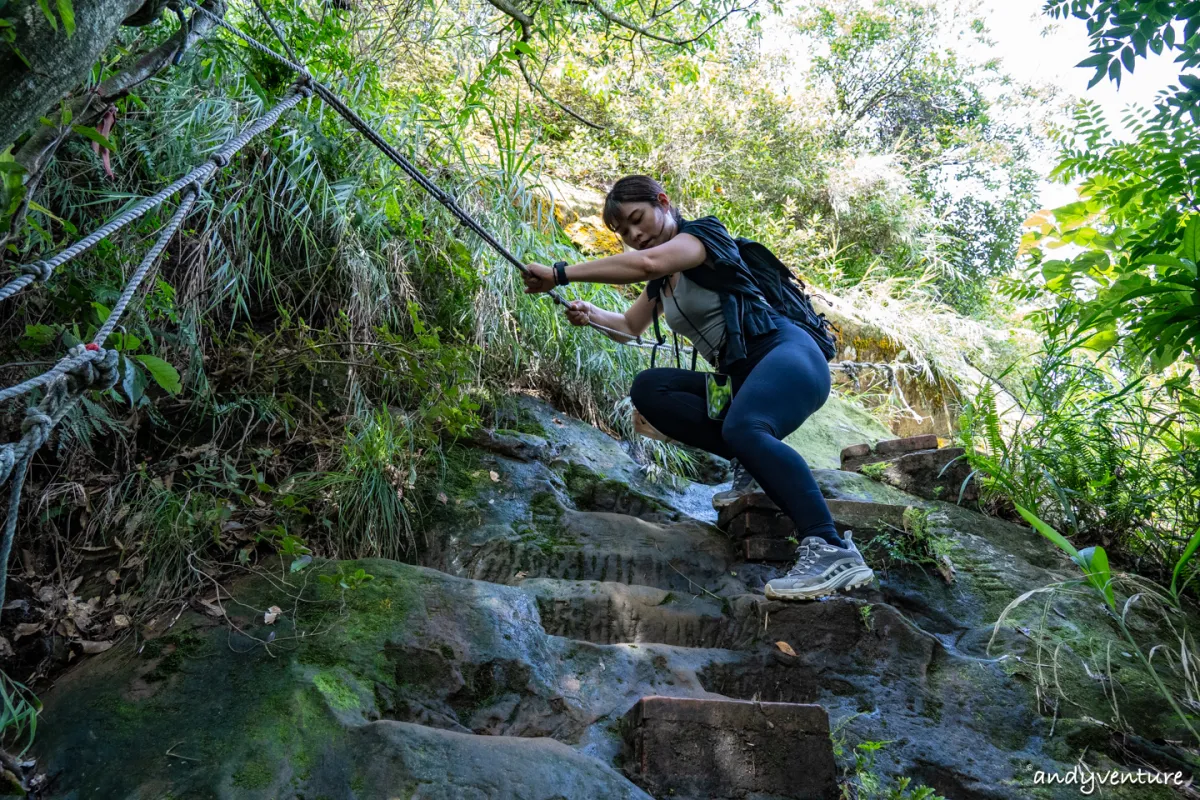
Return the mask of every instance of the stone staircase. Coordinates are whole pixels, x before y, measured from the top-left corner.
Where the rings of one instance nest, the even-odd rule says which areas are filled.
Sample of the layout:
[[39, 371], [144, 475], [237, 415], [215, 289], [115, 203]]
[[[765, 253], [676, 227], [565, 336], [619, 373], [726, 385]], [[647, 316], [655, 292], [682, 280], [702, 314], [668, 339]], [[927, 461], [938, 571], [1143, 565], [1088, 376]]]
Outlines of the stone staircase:
[[[63, 679], [50, 697], [37, 751], [65, 797], [199, 796], [246, 797], [596, 798], [840, 798], [831, 739], [889, 742], [874, 760], [880, 777], [906, 776], [950, 798], [1029, 798], [1032, 769], [1068, 769], [1072, 754], [1048, 735], [1052, 721], [1038, 713], [1033, 692], [987, 646], [998, 611], [1022, 590], [1071, 576], [1072, 565], [1023, 529], [935, 499], [918, 497], [849, 469], [815, 472], [837, 521], [864, 546], [874, 531], [903, 528], [904, 508], [918, 506], [951, 542], [960, 577], [949, 583], [934, 570], [880, 570], [877, 585], [803, 604], [767, 601], [761, 588], [792, 559], [791, 531], [764, 496], [746, 497], [716, 516], [708, 502], [715, 488], [692, 485], [675, 490], [647, 482], [616, 441], [528, 399], [526, 433], [499, 431], [480, 437], [448, 489], [429, 538], [437, 545], [423, 568], [382, 561], [358, 562], [376, 579], [343, 596], [341, 611], [311, 592], [308, 578], [249, 578], [230, 587], [228, 622], [186, 612], [149, 655], [116, 648]], [[888, 460], [884, 468], [902, 477], [913, 454], [946, 462], [936, 442], [889, 453], [887, 442], [847, 458]], [[1012, 652], [1025, 653], [1024, 639], [1005, 627], [996, 639]], [[278, 603], [288, 610], [271, 626], [261, 610]], [[1044, 787], [1044, 797], [1076, 797], [1074, 787]], [[191, 761], [164, 760], [163, 751], [174, 742]], [[298, 593], [293, 604], [279, 602], [290, 586]], [[286, 649], [263, 648], [269, 637]]]

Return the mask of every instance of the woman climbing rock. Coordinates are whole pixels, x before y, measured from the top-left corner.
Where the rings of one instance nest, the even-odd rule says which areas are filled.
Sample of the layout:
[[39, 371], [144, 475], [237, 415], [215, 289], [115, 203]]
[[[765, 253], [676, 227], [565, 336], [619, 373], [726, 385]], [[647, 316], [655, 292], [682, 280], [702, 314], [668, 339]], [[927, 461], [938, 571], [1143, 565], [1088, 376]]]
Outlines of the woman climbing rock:
[[[652, 368], [638, 373], [629, 392], [635, 408], [658, 431], [675, 440], [738, 462], [795, 524], [800, 543], [797, 562], [785, 576], [766, 583], [766, 596], [779, 599], [811, 599], [868, 582], [874, 577], [848, 534], [839, 536], [820, 489], [802, 456], [782, 440], [825, 403], [832, 386], [825, 355], [810, 332], [774, 309], [758, 289], [734, 239], [715, 216], [685, 221], [658, 182], [643, 175], [619, 179], [606, 197], [602, 218], [632, 251], [579, 264], [527, 265], [526, 293], [545, 292], [574, 281], [623, 285], [648, 281], [647, 288], [624, 313], [604, 310], [584, 301], [572, 301], [566, 314], [573, 325], [597, 324], [612, 331], [607, 335], [621, 342], [642, 335], [661, 311], [672, 329], [688, 338], [718, 374], [673, 368]], [[740, 491], [746, 481], [734, 480]]]

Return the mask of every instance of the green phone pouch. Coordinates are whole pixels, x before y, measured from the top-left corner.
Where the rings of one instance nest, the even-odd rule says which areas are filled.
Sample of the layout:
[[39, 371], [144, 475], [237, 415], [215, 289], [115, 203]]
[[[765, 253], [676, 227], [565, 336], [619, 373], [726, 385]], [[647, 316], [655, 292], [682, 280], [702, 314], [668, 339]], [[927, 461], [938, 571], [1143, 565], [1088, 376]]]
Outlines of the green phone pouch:
[[717, 373], [706, 373], [706, 388], [707, 410], [708, 416], [714, 420], [720, 420], [727, 409], [732, 396], [732, 382], [728, 375]]

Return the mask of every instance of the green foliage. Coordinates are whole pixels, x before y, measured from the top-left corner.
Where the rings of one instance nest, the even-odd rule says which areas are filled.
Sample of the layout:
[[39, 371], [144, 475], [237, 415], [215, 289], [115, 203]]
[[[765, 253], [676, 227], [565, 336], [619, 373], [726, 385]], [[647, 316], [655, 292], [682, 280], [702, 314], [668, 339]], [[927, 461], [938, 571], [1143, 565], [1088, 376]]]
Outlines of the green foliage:
[[[1066, 299], [1084, 298], [1076, 331], [1092, 335], [1088, 345], [1103, 351], [1121, 341], [1124, 359], [1134, 364], [1145, 358], [1156, 370], [1168, 367], [1182, 355], [1195, 358], [1200, 330], [1200, 279], [1195, 268], [1200, 255], [1200, 217], [1195, 210], [1200, 199], [1193, 179], [1200, 162], [1200, 129], [1190, 121], [1177, 124], [1168, 117], [1132, 112], [1126, 121], [1135, 138], [1129, 141], [1114, 136], [1097, 105], [1085, 103], [1076, 111], [1074, 130], [1059, 137], [1064, 149], [1062, 158], [1052, 174], [1064, 181], [1080, 181], [1080, 201], [1030, 217], [1023, 245], [1048, 289]], [[1050, 258], [1047, 251], [1070, 245], [1081, 251], [1069, 258]]]
[[61, 18], [63, 29], [68, 38], [74, 35], [76, 26], [73, 5], [71, 0], [56, 0], [56, 7], [52, 9], [48, 0], [37, 0], [37, 3], [50, 27], [56, 32], [59, 27], [59, 20]]
[[[1192, 0], [1046, 0], [1045, 9], [1053, 18], [1064, 18], [1069, 15], [1086, 21], [1093, 55], [1080, 62], [1077, 66], [1094, 68], [1095, 72], [1089, 84], [1089, 89], [1107, 77], [1119, 86], [1123, 74], [1134, 72], [1138, 58], [1147, 58], [1149, 52], [1179, 51], [1175, 62], [1192, 69], [1200, 66], [1200, 4]], [[1173, 85], [1162, 97], [1159, 104], [1160, 110], [1177, 118], [1187, 112], [1195, 123], [1200, 123], [1200, 75], [1185, 74], [1180, 77], [1181, 87]]]
[[[1083, 347], [1083, 338], [1071, 335], [1076, 317], [1068, 306], [1044, 314], [1045, 348], [1019, 382], [1009, 381], [1007, 387], [1023, 405], [1000, 409], [996, 391], [987, 386], [965, 407], [960, 427], [968, 459], [981, 482], [985, 498], [996, 505], [1021, 507], [1085, 543], [1119, 544], [1126, 552], [1149, 557], [1150, 564], [1174, 564], [1188, 543], [1177, 531], [1194, 531], [1200, 524], [1200, 495], [1200, 402], [1186, 373], [1167, 379], [1126, 372]], [[1014, 373], [1010, 368], [997, 377], [1002, 384]]]
[[8, 752], [14, 752], [19, 756], [27, 752], [35, 738], [39, 715], [42, 709], [41, 701], [24, 685], [11, 679], [6, 673], [0, 672], [0, 739], [0, 743]]
[[936, 530], [936, 520], [931, 519], [930, 511], [916, 507], [908, 507], [903, 512], [903, 529], [890, 528], [878, 532], [865, 548], [883, 556], [884, 563], [889, 566], [900, 564], [922, 568], [929, 566], [941, 571], [943, 575], [950, 576], [952, 568], [949, 556], [953, 540]]
[[[946, 800], [930, 787], [923, 785], [912, 786], [912, 779], [906, 776], [894, 777], [887, 781], [877, 773], [875, 764], [876, 754], [888, 745], [890, 741], [865, 740], [856, 744], [851, 751], [853, 762], [843, 769], [844, 777], [839, 786], [841, 800]], [[859, 714], [855, 714], [839, 722], [831, 732], [834, 755], [840, 761], [847, 761], [847, 737], [841, 730]]]
[[[1104, 547], [1090, 547], [1078, 551], [1060, 534], [1035, 515], [1018, 505], [1018, 511], [1040, 533], [1069, 555], [1085, 575], [1082, 583], [1100, 598], [1109, 618], [1119, 631], [1118, 646], [1132, 652], [1143, 672], [1196, 742], [1200, 742], [1200, 736], [1184, 708], [1196, 708], [1198, 682], [1192, 671], [1200, 661], [1173, 583], [1169, 592], [1151, 581], [1115, 575], [1111, 570]], [[1057, 681], [1058, 663], [1063, 644], [1077, 647], [1079, 652], [1087, 652], [1072, 637], [1046, 627], [1044, 610], [1040, 627], [1034, 640], [1039, 650], [1052, 649], [1051, 662]], [[1029, 591], [1012, 601], [1003, 611], [994, 626], [993, 637], [1008, 616], [1025, 602], [1040, 594], [1047, 594], [1047, 608], [1055, 593], [1079, 582], [1067, 582]], [[1144, 620], [1132, 625], [1128, 617], [1138, 600], [1165, 625], [1160, 628]], [[1161, 649], [1176, 654], [1165, 659], [1167, 671], [1175, 674], [1164, 676], [1152, 661], [1155, 651]], [[1189, 546], [1176, 565], [1176, 575], [1190, 561], [1195, 549]], [[1105, 646], [1107, 668], [1103, 676], [1109, 684], [1113, 682], [1110, 657], [1112, 642]], [[1132, 587], [1125, 602], [1118, 607], [1117, 591], [1120, 584]], [[1122, 722], [1115, 692], [1111, 695], [1115, 722]], [[1153, 640], [1163, 628], [1173, 638], [1169, 641], [1161, 642]], [[1047, 648], [1043, 636], [1050, 640], [1054, 648]], [[1039, 677], [1042, 663], [1039, 655]], [[1088, 641], [1088, 650], [1095, 644]]]
[[374, 575], [368, 573], [362, 568], [358, 568], [352, 571], [347, 570], [345, 564], [339, 563], [336, 573], [319, 576], [319, 581], [323, 584], [346, 591], [356, 591], [368, 582], [374, 579]]
[[[865, 254], [879, 254], [890, 237], [894, 243], [882, 264], [890, 274], [917, 273], [931, 265], [941, 297], [960, 311], [974, 313], [988, 308], [988, 281], [1013, 269], [1020, 223], [1034, 207], [1038, 176], [1031, 164], [1033, 105], [1046, 99], [1038, 89], [1011, 84], [994, 62], [975, 63], [940, 43], [948, 26], [956, 26], [964, 37], [984, 42], [982, 23], [960, 17], [961, 10], [912, 0], [878, 0], [861, 4], [811, 4], [799, 25], [817, 44], [811, 78], [828, 85], [834, 97], [828, 125], [834, 142], [904, 154], [899, 170], [911, 183], [911, 191], [927, 209], [924, 216], [897, 205], [896, 186], [881, 197], [864, 198], [832, 209], [841, 217], [859, 213], [878, 223], [899, 216], [917, 221], [910, 231], [867, 230], [841, 241], [866, 252], [853, 254], [863, 265], [849, 268], [846, 279], [859, 280], [872, 260]], [[985, 99], [1000, 85], [1006, 86], [998, 101]]]

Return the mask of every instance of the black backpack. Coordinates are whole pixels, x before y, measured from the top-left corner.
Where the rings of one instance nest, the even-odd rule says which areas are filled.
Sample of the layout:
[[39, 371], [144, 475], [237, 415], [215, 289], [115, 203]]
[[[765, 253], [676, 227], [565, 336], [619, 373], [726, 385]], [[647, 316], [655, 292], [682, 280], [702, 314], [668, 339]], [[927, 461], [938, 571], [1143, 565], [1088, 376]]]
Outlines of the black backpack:
[[824, 315], [816, 312], [802, 280], [798, 279], [764, 244], [739, 236], [735, 240], [743, 261], [750, 269], [755, 283], [769, 303], [774, 309], [803, 327], [812, 335], [828, 361], [832, 361], [836, 354], [835, 326]]
[[[748, 267], [755, 286], [771, 307], [803, 328], [812, 336], [829, 362], [836, 356], [835, 326], [821, 314], [816, 312], [805, 286], [764, 244], [742, 237], [734, 239], [742, 260]], [[651, 365], [653, 368], [658, 346], [665, 344], [658, 323], [657, 307], [653, 317], [654, 331], [657, 342], [651, 356]], [[698, 282], [706, 288], [717, 290], [721, 287], [711, 285], [711, 279], [699, 278]], [[696, 367], [696, 352], [693, 348], [692, 369]], [[676, 336], [675, 352], [678, 364], [678, 344]], [[657, 279], [660, 286], [663, 279]], [[658, 295], [658, 288], [652, 294]]]

